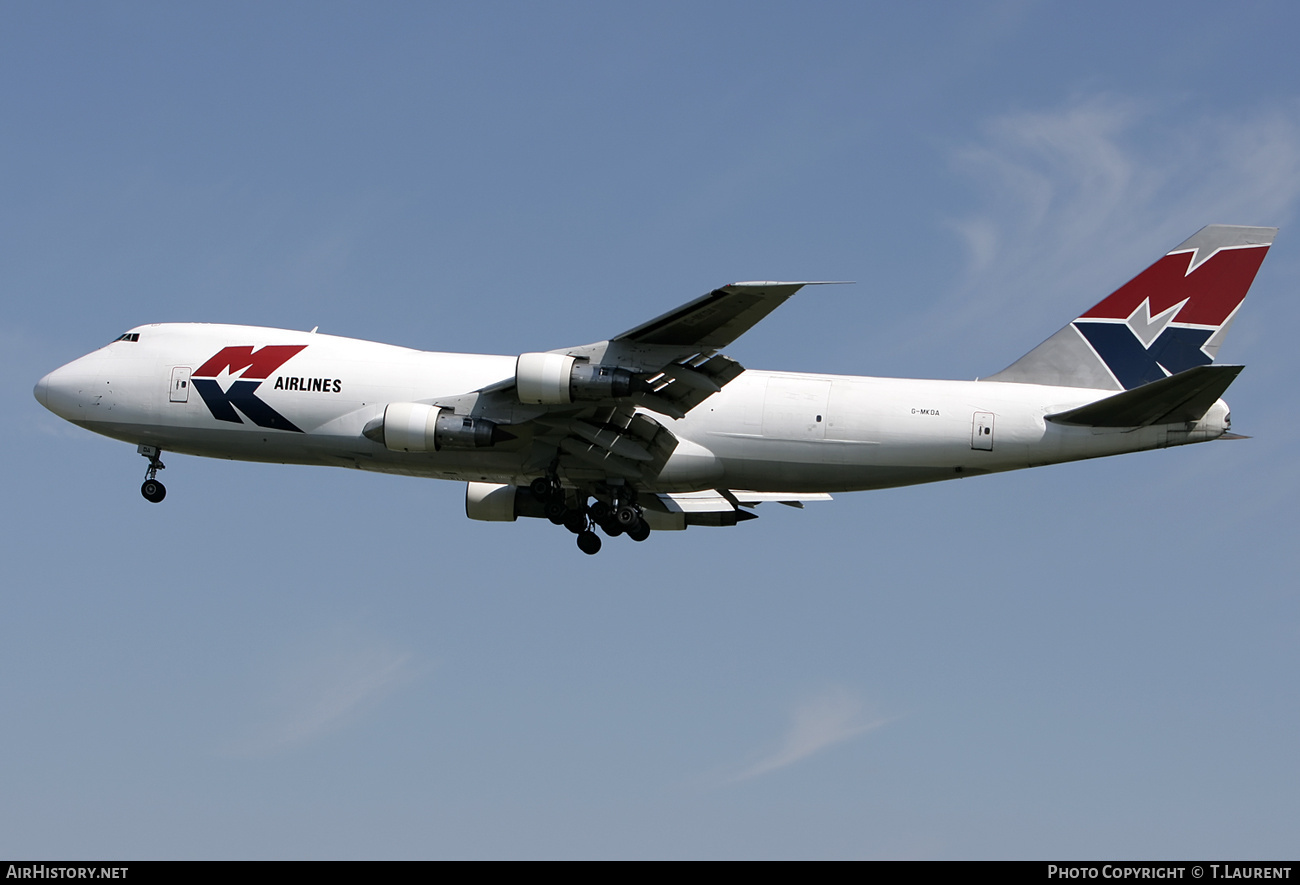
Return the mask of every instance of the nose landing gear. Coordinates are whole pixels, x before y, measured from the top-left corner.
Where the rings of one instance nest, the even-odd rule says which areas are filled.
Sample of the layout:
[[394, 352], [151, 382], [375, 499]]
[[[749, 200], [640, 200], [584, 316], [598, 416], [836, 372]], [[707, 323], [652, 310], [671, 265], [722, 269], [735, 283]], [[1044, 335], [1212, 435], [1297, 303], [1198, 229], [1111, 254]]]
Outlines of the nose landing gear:
[[139, 454], [149, 459], [145, 480], [141, 487], [141, 492], [144, 498], [152, 503], [158, 503], [162, 501], [166, 494], [165, 486], [156, 479], [157, 470], [166, 469], [160, 458], [161, 450], [155, 446], [139, 445], [137, 450]]

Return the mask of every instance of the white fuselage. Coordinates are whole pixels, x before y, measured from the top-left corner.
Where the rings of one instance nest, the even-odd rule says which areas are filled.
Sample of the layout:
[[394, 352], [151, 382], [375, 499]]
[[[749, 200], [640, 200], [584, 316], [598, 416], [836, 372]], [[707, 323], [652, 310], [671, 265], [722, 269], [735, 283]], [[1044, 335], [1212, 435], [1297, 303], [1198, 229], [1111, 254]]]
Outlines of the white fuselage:
[[[487, 448], [397, 453], [362, 435], [363, 429], [394, 402], [432, 402], [510, 380], [515, 372], [516, 357], [428, 352], [341, 337], [259, 327], [201, 324], [155, 324], [132, 329], [138, 340], [118, 340], [49, 374], [37, 384], [36, 397], [54, 413], [95, 433], [168, 451], [230, 459], [341, 466], [454, 480], [527, 484], [528, 435]], [[1169, 425], [1122, 429], [1063, 426], [1043, 418], [1099, 399], [1114, 391], [999, 382], [921, 380], [803, 374], [749, 370], [679, 420], [655, 416], [679, 438], [678, 446], [649, 490], [671, 492], [718, 488], [779, 492], [835, 492], [890, 487], [1122, 453], [1215, 438], [1227, 429], [1227, 406], [1220, 400], [1194, 428]], [[219, 420], [189, 376], [225, 347], [301, 346], [255, 386], [255, 397], [298, 429], [259, 426], [240, 412], [234, 420]], [[238, 368], [207, 380], [224, 392], [251, 373]]]

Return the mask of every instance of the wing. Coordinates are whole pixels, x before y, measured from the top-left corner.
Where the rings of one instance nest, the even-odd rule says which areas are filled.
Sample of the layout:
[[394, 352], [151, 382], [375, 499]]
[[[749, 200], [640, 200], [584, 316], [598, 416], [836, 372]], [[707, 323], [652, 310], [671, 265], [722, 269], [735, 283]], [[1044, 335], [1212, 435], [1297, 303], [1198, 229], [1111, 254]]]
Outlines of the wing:
[[568, 354], [635, 369], [643, 383], [635, 393], [638, 406], [679, 419], [743, 372], [741, 363], [718, 353], [772, 312], [803, 286], [827, 284], [822, 282], [786, 282], [764, 281], [736, 283], [720, 287], [686, 304], [627, 331], [606, 342], [565, 350]]
[[725, 347], [768, 315], [803, 286], [819, 284], [806, 282], [742, 282], [720, 287], [684, 305], [619, 335], [613, 341], [691, 349], [718, 348]]
[[432, 404], [462, 415], [509, 427], [508, 433], [531, 446], [524, 469], [528, 474], [560, 473], [578, 486], [613, 479], [639, 484], [654, 480], [676, 447], [677, 439], [658, 416], [680, 419], [745, 371], [741, 364], [718, 352], [771, 313], [808, 282], [744, 282], [724, 286], [608, 340], [549, 352], [521, 354], [513, 377], [483, 389]]

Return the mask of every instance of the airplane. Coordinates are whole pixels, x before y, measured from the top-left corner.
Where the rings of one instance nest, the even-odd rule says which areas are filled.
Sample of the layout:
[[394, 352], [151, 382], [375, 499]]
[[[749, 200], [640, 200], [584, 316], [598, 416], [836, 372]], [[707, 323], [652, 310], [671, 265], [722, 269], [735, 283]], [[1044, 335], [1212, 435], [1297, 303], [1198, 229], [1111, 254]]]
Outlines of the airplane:
[[745, 282], [729, 284], [603, 342], [514, 356], [438, 353], [309, 332], [247, 326], [188, 323], [144, 324], [40, 379], [33, 392], [43, 407], [80, 427], [133, 444], [148, 461], [142, 495], [157, 504], [167, 492], [157, 477], [163, 451], [237, 460], [335, 466], [466, 482], [466, 516], [487, 522], [542, 517], [575, 533], [580, 551], [596, 554], [603, 534], [644, 541], [652, 531], [731, 525], [757, 517], [755, 506], [772, 501], [799, 507], [835, 493], [904, 486], [1237, 436], [1221, 396], [1243, 367], [1214, 364], [1220, 345], [1276, 234], [1276, 227], [1206, 226], [1007, 368], [975, 381], [899, 379], [749, 370], [720, 352], [809, 282]]

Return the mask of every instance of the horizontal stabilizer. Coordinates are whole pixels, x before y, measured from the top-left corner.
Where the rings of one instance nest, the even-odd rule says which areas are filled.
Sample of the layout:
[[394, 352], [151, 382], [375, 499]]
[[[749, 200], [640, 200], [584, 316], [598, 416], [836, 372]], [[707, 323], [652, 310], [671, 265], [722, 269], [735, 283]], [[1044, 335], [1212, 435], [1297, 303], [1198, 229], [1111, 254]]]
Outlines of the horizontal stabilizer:
[[1198, 421], [1213, 406], [1244, 367], [1237, 365], [1203, 365], [1114, 395], [1074, 409], [1046, 416], [1053, 423], [1100, 427], [1137, 427], [1159, 424]]

